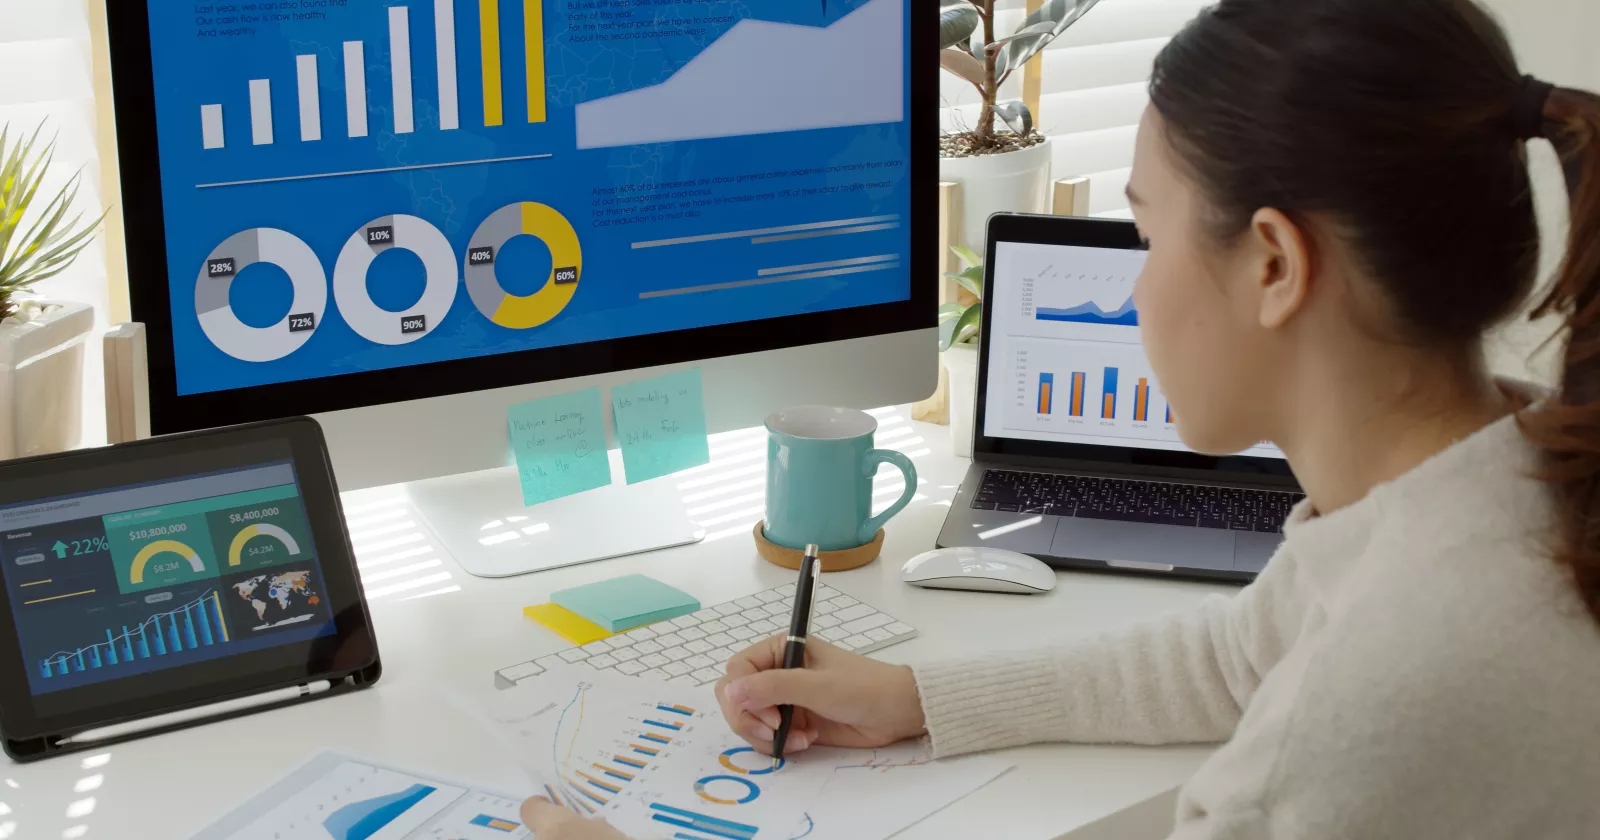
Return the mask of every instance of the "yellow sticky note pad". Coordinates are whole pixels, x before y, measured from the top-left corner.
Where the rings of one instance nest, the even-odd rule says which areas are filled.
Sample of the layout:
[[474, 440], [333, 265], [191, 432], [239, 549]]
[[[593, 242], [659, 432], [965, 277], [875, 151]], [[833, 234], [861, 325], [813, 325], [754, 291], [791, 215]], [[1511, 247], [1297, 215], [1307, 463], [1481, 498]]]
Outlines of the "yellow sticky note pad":
[[612, 636], [612, 632], [562, 607], [552, 603], [525, 607], [523, 611], [527, 617], [551, 630], [575, 645], [582, 645]]

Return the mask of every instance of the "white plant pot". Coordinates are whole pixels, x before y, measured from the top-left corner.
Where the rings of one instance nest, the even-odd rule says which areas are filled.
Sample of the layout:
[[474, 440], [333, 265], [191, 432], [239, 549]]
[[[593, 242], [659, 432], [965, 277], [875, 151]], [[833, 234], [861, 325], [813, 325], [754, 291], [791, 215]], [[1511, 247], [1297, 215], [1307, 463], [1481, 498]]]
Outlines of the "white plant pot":
[[83, 428], [83, 371], [85, 340], [94, 327], [94, 309], [86, 304], [29, 299], [19, 307], [19, 315], [0, 324], [0, 460], [64, 451], [78, 446]]
[[960, 232], [961, 243], [981, 255], [984, 251], [988, 217], [997, 212], [1045, 213], [1049, 206], [1053, 143], [1047, 140], [1029, 148], [995, 155], [941, 158], [940, 165], [941, 180], [961, 183], [962, 220]]
[[950, 429], [954, 453], [957, 457], [968, 457], [972, 456], [975, 408], [975, 392], [978, 357], [978, 347], [973, 344], [953, 345], [942, 354], [943, 362], [948, 375], [948, 388]]

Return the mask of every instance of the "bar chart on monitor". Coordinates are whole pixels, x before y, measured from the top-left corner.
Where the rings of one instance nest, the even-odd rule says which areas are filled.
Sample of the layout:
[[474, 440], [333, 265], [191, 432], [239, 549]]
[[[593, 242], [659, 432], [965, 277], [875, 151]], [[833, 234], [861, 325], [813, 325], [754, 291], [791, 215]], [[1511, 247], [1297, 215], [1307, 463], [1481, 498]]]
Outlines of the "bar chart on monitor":
[[1021, 432], [1051, 432], [1139, 441], [1179, 442], [1171, 411], [1139, 346], [1086, 341], [1015, 339], [1009, 343], [1009, 370], [1004, 381], [996, 381], [991, 387], [1005, 387], [1004, 427]]

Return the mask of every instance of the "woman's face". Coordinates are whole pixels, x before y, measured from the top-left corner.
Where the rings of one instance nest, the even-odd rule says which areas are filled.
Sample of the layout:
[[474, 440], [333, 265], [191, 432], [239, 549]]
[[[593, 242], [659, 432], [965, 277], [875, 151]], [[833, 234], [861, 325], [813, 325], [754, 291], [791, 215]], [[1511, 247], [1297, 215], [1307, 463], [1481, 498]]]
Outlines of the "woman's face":
[[1149, 243], [1149, 259], [1137, 282], [1134, 296], [1144, 346], [1155, 374], [1171, 406], [1181, 439], [1193, 450], [1218, 455], [1240, 452], [1266, 437], [1264, 417], [1277, 371], [1260, 317], [1260, 296], [1251, 292], [1255, 261], [1206, 233], [1204, 200], [1178, 167], [1167, 145], [1160, 115], [1148, 108], [1138, 132], [1134, 164], [1128, 190], [1138, 228]]

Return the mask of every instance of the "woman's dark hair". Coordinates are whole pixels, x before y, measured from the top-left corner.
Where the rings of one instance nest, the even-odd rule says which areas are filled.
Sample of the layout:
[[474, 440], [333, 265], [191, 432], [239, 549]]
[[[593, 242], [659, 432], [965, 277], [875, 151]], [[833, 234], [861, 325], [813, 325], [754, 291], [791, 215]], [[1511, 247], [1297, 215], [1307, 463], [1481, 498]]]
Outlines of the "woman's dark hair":
[[1500, 26], [1473, 0], [1221, 0], [1180, 32], [1157, 58], [1150, 91], [1170, 148], [1207, 198], [1212, 233], [1226, 241], [1244, 232], [1257, 209], [1274, 208], [1300, 219], [1319, 218], [1349, 244], [1381, 291], [1398, 338], [1444, 352], [1478, 348], [1486, 330], [1520, 310], [1535, 286], [1540, 241], [1525, 150], [1529, 137], [1552, 141], [1566, 166], [1572, 209], [1570, 240], [1560, 276], [1536, 314], [1564, 313], [1569, 332], [1560, 392], [1543, 409], [1521, 416], [1523, 434], [1543, 452], [1544, 474], [1559, 499], [1557, 560], [1570, 568], [1588, 610], [1600, 621], [1600, 96], [1541, 84], [1523, 76]]

